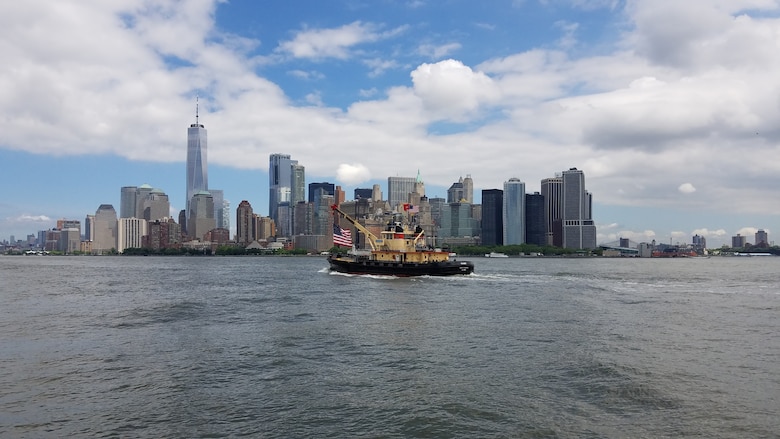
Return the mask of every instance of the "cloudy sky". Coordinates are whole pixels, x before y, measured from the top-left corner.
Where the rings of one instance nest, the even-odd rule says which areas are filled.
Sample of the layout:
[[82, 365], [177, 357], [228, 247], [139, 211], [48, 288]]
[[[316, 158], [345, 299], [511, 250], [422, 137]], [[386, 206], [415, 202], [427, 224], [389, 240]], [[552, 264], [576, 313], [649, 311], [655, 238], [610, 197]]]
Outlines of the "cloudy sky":
[[251, 0], [31, 0], [0, 5], [0, 239], [19, 238], [53, 226], [58, 218], [82, 219], [103, 203], [119, 204], [120, 186], [148, 184], [166, 191], [176, 212], [184, 206], [187, 126], [194, 122], [196, 96], [200, 103], [200, 121], [208, 130], [209, 188], [224, 190], [234, 209], [245, 198], [263, 215], [268, 209], [268, 155], [286, 152], [306, 167], [307, 182], [330, 181], [348, 190], [380, 183], [385, 189], [387, 176], [423, 176], [429, 196], [446, 196], [446, 188], [461, 176], [472, 175], [476, 190], [498, 188], [512, 176], [524, 180], [528, 191], [539, 191], [540, 180], [575, 166], [585, 172], [587, 189], [593, 193], [600, 244], [625, 236], [635, 241], [688, 242], [695, 233], [706, 237], [710, 246], [730, 243], [730, 236], [740, 232], [752, 242], [755, 229], [780, 230], [780, 0], [340, 0], [256, 1]]

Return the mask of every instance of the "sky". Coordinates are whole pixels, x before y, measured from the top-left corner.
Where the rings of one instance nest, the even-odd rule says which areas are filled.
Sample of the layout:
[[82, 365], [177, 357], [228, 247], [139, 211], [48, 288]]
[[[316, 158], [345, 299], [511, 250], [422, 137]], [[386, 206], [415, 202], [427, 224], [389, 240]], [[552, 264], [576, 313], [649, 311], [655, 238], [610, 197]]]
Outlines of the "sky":
[[329, 181], [347, 190], [379, 183], [386, 193], [387, 176], [423, 177], [428, 196], [446, 197], [446, 189], [461, 177], [472, 176], [477, 202], [482, 189], [501, 188], [509, 178], [521, 178], [528, 192], [540, 191], [540, 180], [574, 167], [584, 171], [587, 190], [593, 194], [599, 244], [625, 237], [637, 242], [690, 243], [694, 234], [706, 237], [709, 248], [726, 244], [739, 232], [751, 243], [756, 229], [780, 232], [780, 0], [300, 0], [292, 2], [241, 0], [33, 0], [0, 5], [0, 240], [23, 237], [54, 226], [58, 218], [82, 219], [106, 202], [119, 209], [120, 187], [149, 184], [168, 193], [174, 213], [185, 206], [186, 128], [194, 122], [197, 99], [200, 121], [208, 130], [209, 188], [224, 190], [233, 215], [240, 201], [249, 200], [256, 213], [268, 215], [268, 155], [284, 152], [305, 166], [307, 182]]

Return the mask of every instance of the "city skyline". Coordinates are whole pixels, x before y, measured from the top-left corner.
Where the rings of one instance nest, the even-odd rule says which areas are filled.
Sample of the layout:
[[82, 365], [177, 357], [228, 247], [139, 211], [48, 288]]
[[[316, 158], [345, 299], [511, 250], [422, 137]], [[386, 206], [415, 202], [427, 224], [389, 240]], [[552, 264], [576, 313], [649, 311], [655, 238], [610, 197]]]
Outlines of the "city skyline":
[[780, 56], [772, 36], [780, 30], [780, 4], [737, 0], [730, 2], [618, 1], [570, 2], [505, 1], [485, 6], [463, 1], [381, 3], [368, 8], [354, 2], [333, 2], [326, 11], [316, 2], [262, 5], [243, 0], [226, 3], [206, 0], [190, 4], [163, 2], [152, 10], [130, 2], [99, 7], [66, 0], [49, 7], [21, 4], [5, 12], [0, 30], [0, 95], [0, 184], [5, 190], [0, 203], [0, 239], [24, 236], [53, 226], [58, 218], [81, 219], [106, 202], [120, 210], [117, 188], [147, 183], [168, 193], [172, 210], [185, 209], [184, 178], [186, 153], [181, 131], [192, 123], [193, 102], [199, 98], [201, 123], [209, 127], [209, 179], [235, 207], [246, 198], [262, 215], [268, 203], [268, 155], [281, 150], [306, 165], [307, 181], [330, 181], [347, 191], [384, 183], [388, 176], [411, 176], [421, 169], [429, 197], [446, 197], [448, 187], [461, 176], [472, 176], [476, 195], [515, 176], [526, 183], [528, 194], [540, 190], [540, 180], [572, 166], [584, 170], [594, 197], [593, 212], [600, 244], [625, 237], [634, 241], [687, 242], [695, 235], [706, 237], [708, 245], [729, 244], [733, 235], [753, 236], [760, 228], [771, 235], [780, 220], [780, 132], [776, 128]]

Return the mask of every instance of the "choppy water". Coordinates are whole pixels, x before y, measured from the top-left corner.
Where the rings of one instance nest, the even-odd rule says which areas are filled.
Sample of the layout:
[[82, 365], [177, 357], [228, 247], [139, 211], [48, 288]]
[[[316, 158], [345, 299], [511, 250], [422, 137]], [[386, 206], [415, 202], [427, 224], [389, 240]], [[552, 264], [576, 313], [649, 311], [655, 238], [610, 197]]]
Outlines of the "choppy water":
[[600, 259], [474, 259], [477, 274], [468, 277], [401, 279], [354, 277], [327, 273], [325, 260], [318, 257], [277, 258], [117, 257], [0, 257], [0, 437], [58, 438], [63, 437], [526, 437], [530, 438], [609, 437], [777, 437], [780, 426], [780, 258], [728, 258], [661, 260]]

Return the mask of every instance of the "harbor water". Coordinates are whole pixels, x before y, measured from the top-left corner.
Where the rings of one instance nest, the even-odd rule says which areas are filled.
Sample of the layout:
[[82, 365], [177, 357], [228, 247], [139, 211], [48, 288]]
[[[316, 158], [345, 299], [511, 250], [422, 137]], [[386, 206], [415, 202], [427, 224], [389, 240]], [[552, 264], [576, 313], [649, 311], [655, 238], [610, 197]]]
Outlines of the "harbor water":
[[544, 258], [473, 258], [475, 274], [455, 277], [391, 278], [330, 274], [324, 257], [90, 257], [0, 256], [0, 438], [127, 437], [251, 437], [274, 438], [322, 437], [531, 438], [745, 438], [778, 437], [780, 427], [780, 257], [731, 257], [660, 259]]

